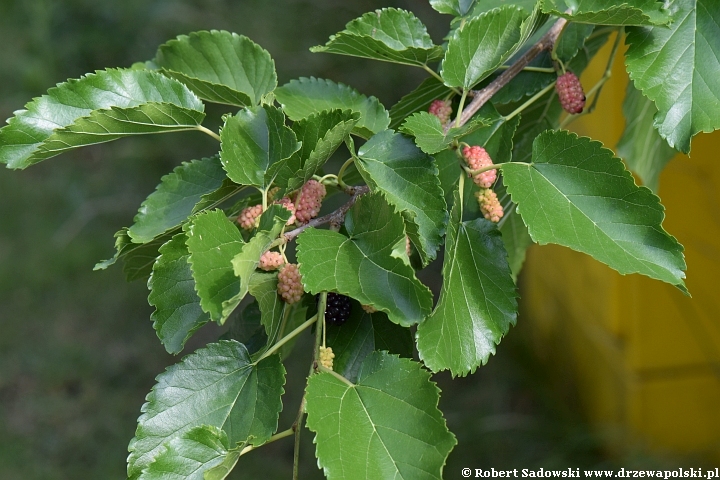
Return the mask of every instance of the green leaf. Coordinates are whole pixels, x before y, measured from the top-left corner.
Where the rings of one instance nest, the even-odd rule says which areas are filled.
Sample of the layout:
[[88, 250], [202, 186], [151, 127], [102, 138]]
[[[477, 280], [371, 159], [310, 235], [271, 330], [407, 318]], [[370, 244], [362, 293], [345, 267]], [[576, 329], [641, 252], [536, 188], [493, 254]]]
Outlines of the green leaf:
[[391, 108], [389, 113], [391, 120], [389, 127], [396, 130], [410, 114], [420, 111], [427, 111], [433, 100], [445, 98], [450, 90], [439, 80], [434, 77], [429, 77], [424, 80], [415, 90], [404, 96]]
[[294, 153], [278, 173], [275, 180], [276, 185], [283, 187], [288, 191], [296, 190], [309, 180], [327, 161], [351, 133], [359, 118], [359, 113], [348, 110], [329, 110], [316, 113], [294, 122], [292, 128], [301, 144], [301, 149]]
[[300, 149], [295, 133], [285, 125], [285, 117], [281, 109], [271, 106], [261, 106], [240, 110], [236, 115], [227, 117], [221, 133], [221, 161], [230, 179], [239, 184], [256, 186], [264, 189], [272, 183], [274, 177], [271, 167], [288, 158]]
[[311, 51], [317, 53], [334, 53], [415, 66], [422, 66], [439, 59], [443, 56], [443, 47], [435, 46], [422, 22], [410, 12], [394, 8], [384, 8], [366, 14], [348, 23], [345, 30], [331, 37], [325, 46], [311, 47]]
[[524, 263], [527, 250], [533, 243], [532, 239], [525, 224], [520, 216], [517, 212], [516, 205], [511, 201], [510, 196], [507, 192], [502, 180], [496, 184], [494, 189], [504, 210], [504, 216], [497, 225], [502, 235], [503, 242], [508, 255], [508, 261], [512, 274], [513, 279], [516, 281]]
[[530, 14], [536, 6], [538, 0], [477, 0], [468, 17], [473, 17], [503, 5], [514, 5], [523, 8]]
[[121, 258], [125, 261], [123, 270], [126, 276], [128, 282], [150, 277], [153, 265], [158, 255], [158, 249], [172, 237], [168, 234], [164, 234], [145, 244], [136, 244], [132, 242], [128, 234], [128, 229], [124, 228], [114, 234], [116, 252], [114, 256], [109, 259], [99, 262], [94, 266], [94, 270], [103, 270], [114, 264]]
[[489, 124], [485, 118], [476, 117], [461, 127], [457, 128], [453, 127], [446, 133], [438, 117], [427, 112], [418, 112], [407, 118], [401, 128], [402, 132], [415, 137], [415, 142], [420, 149], [424, 152], [431, 155], [439, 152], [445, 149], [457, 138], [468, 134], [480, 128]]
[[720, 70], [720, 59], [717, 54], [720, 49], [720, 4], [712, 0], [675, 0], [670, 7], [673, 12], [673, 23], [669, 27], [636, 28], [628, 29], [627, 41], [629, 45], [626, 60], [627, 70], [636, 87], [656, 104], [658, 111], [654, 124], [661, 136], [667, 140], [670, 146], [685, 153], [689, 153], [691, 137], [700, 132], [710, 132], [720, 127], [720, 115], [717, 106], [720, 102], [720, 82], [714, 80]]
[[314, 294], [324, 291], [333, 291], [354, 298], [364, 305], [372, 305], [378, 310], [386, 312], [391, 321], [405, 327], [420, 322], [430, 313], [432, 306], [432, 295], [429, 289], [418, 280], [408, 260], [393, 255], [396, 246], [401, 245], [404, 253], [405, 237], [402, 220], [378, 194], [368, 194], [360, 198], [348, 213], [345, 223], [349, 238], [337, 232], [309, 228], [297, 237], [297, 256], [305, 290]]
[[381, 312], [376, 312], [372, 314], [365, 312], [357, 302], [353, 301], [351, 305], [351, 314], [348, 320], [341, 326], [327, 325], [327, 345], [332, 348], [334, 354], [333, 369], [350, 381], [356, 381], [362, 363], [366, 356], [375, 350], [385, 350], [403, 357], [412, 358], [413, 352], [413, 338], [410, 330], [390, 322], [385, 314]]
[[620, 159], [614, 157], [612, 151], [603, 148], [601, 143], [564, 131], [546, 131], [537, 137], [533, 144], [533, 164], [509, 163], [503, 169], [504, 182], [534, 241], [541, 244], [556, 243], [590, 255], [623, 274], [638, 273], [670, 283], [686, 292], [683, 280], [686, 267], [682, 252], [684, 248], [661, 227], [664, 209], [655, 195], [647, 188], [637, 187]]
[[457, 30], [449, 41], [445, 57], [442, 63], [441, 75], [447, 86], [469, 89], [489, 75], [513, 55], [525, 40], [524, 31], [528, 14], [523, 9], [513, 6], [504, 6], [479, 15], [469, 20], [462, 28]]
[[564, 62], [568, 62], [576, 56], [579, 51], [584, 45], [586, 40], [593, 32], [595, 28], [593, 24], [586, 24], [570, 22], [564, 28], [555, 48], [556, 55]]
[[246, 37], [225, 31], [212, 30], [195, 32], [188, 35], [181, 35], [159, 47], [154, 63], [166, 74], [186, 84], [201, 98], [208, 101], [238, 106], [258, 105], [264, 95], [273, 91], [277, 85], [277, 79], [274, 62], [268, 52]]
[[229, 445], [247, 441], [254, 446], [262, 445], [276, 431], [279, 413], [282, 409], [281, 396], [284, 392], [285, 372], [278, 355], [272, 355], [253, 365], [244, 345], [232, 340], [210, 344], [192, 353], [157, 377], [157, 383], [147, 397], [147, 402], [143, 406], [135, 436], [129, 445], [128, 477], [133, 480], [163, 451], [163, 445], [198, 426], [207, 425], [222, 429], [227, 435]]
[[377, 98], [364, 96], [352, 88], [343, 84], [311, 77], [293, 80], [275, 90], [275, 95], [277, 100], [282, 106], [285, 113], [291, 120], [296, 121], [322, 111], [336, 109], [345, 110], [349, 109], [360, 114], [360, 119], [353, 130], [354, 134], [367, 138], [378, 132], [385, 130], [389, 124], [389, 114]]
[[454, 435], [448, 431], [444, 418], [438, 409], [439, 389], [430, 379], [430, 374], [418, 363], [387, 354], [374, 352], [363, 362], [357, 383], [353, 384], [330, 373], [320, 373], [309, 378], [306, 393], [308, 418], [307, 425], [315, 433], [316, 455], [327, 479], [373, 479], [400, 478], [417, 480], [440, 479], [447, 456], [456, 443]]
[[121, 69], [108, 69], [60, 84], [49, 90], [47, 95], [35, 99], [17, 112], [0, 131], [0, 163], [6, 163], [9, 169], [22, 169], [71, 149], [109, 141], [132, 135], [195, 129], [204, 119], [204, 106], [196, 96], [181, 83], [152, 71]]
[[267, 345], [271, 345], [277, 340], [283, 317], [285, 307], [291, 308], [281, 298], [277, 292], [277, 273], [254, 273], [249, 280], [249, 290], [251, 295], [256, 299], [260, 313], [260, 323], [264, 327], [267, 338]]
[[240, 290], [240, 280], [233, 272], [232, 259], [242, 250], [244, 243], [239, 230], [225, 215], [220, 209], [208, 212], [204, 212], [198, 215], [184, 226], [184, 230], [187, 236], [186, 244], [190, 253], [189, 259], [197, 292], [201, 300], [201, 308], [208, 313], [213, 321], [223, 324], [227, 318], [230, 310], [224, 302], [236, 296]]
[[148, 303], [156, 309], [151, 316], [158, 337], [169, 353], [176, 354], [182, 350], [186, 341], [202, 326], [209, 320], [208, 314], [204, 313], [200, 305], [200, 299], [195, 290], [195, 284], [189, 262], [189, 254], [186, 244], [186, 235], [178, 234], [162, 246], [159, 251], [160, 255], [155, 262], [152, 269], [152, 274], [148, 282], [148, 287], [151, 291], [148, 298]]
[[228, 178], [225, 178], [219, 188], [214, 191], [204, 194], [200, 197], [200, 201], [196, 204], [192, 211], [193, 214], [198, 213], [201, 211], [213, 208], [218, 206], [247, 187], [238, 185], [233, 182]]
[[268, 338], [261, 323], [262, 314], [259, 305], [257, 301], [253, 301], [243, 309], [237, 317], [232, 319], [229, 330], [219, 338], [222, 340], [236, 340], [241, 343], [244, 344], [252, 358], [268, 345]]
[[207, 480], [212, 479], [223, 480], [236, 464], [240, 454], [240, 447], [230, 448], [227, 434], [222, 430], [214, 426], [204, 425], [191, 429], [180, 436], [174, 438], [165, 444], [165, 448], [142, 473], [138, 480]]
[[638, 174], [644, 185], [656, 192], [658, 187], [659, 176], [664, 167], [677, 153], [659, 134], [653, 125], [653, 118], [658, 111], [653, 102], [636, 89], [631, 80], [628, 84], [623, 110], [626, 121], [625, 130], [617, 146], [617, 154], [624, 159], [632, 171]]
[[[603, 0], [541, 0], [542, 12], [563, 17], [573, 22], [608, 25], [665, 25], [670, 21], [670, 17], [663, 9], [662, 3], [655, 0], [625, 0], [620, 4]], [[571, 12], [566, 13], [567, 9]]]
[[231, 261], [233, 272], [240, 280], [238, 293], [223, 303], [223, 316], [228, 317], [249, 291], [251, 277], [255, 274], [260, 258], [277, 238], [291, 216], [291, 212], [281, 205], [276, 204], [270, 206], [261, 216], [257, 232], [248, 242], [241, 246], [240, 252], [233, 257]]
[[473, 7], [476, 1], [477, 0], [430, 0], [431, 6], [437, 11], [444, 14], [448, 14], [458, 16], [465, 16]]
[[161, 182], [156, 189], [142, 204], [134, 220], [134, 224], [128, 229], [128, 234], [134, 243], [146, 243], [161, 234], [185, 221], [191, 214], [204, 195], [210, 194], [220, 188], [226, 176], [218, 157], [209, 158], [184, 162], [169, 174], [162, 177]]
[[474, 372], [477, 367], [486, 363], [500, 341], [517, 319], [517, 296], [500, 233], [494, 224], [482, 218], [462, 223], [461, 192], [456, 190], [448, 230], [443, 267], [443, 283], [439, 301], [431, 316], [418, 326], [417, 343], [419, 354], [425, 365], [433, 371], [450, 370], [453, 376], [462, 376]]
[[355, 164], [372, 191], [382, 193], [386, 200], [400, 212], [406, 224], [407, 233], [414, 245], [418, 246], [424, 265], [434, 259], [441, 244], [447, 218], [447, 209], [438, 177], [438, 171], [433, 158], [420, 151], [410, 139], [392, 131], [388, 130], [375, 135], [359, 149]]

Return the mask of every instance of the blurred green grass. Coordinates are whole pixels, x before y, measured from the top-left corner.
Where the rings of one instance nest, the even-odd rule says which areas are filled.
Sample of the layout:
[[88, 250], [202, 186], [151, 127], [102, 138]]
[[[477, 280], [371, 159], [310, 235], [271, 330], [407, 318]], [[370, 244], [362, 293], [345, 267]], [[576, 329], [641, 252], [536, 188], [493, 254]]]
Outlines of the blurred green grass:
[[[158, 373], [177, 360], [164, 352], [151, 326], [144, 282], [125, 283], [120, 267], [93, 273], [94, 262], [112, 256], [113, 232], [130, 224], [139, 204], [154, 188], [160, 177], [182, 161], [212, 154], [218, 145], [203, 135], [192, 133], [131, 139], [83, 149], [18, 172], [0, 169], [0, 480], [124, 479], [127, 444], [133, 435], [141, 406]], [[0, 0], [0, 86], [0, 117], [4, 118], [58, 82], [95, 70], [152, 58], [158, 45], [177, 35], [200, 29], [225, 29], [245, 34], [269, 50], [275, 59], [281, 84], [295, 77], [313, 75], [347, 83], [364, 93], [378, 96], [388, 108], [426, 76], [421, 70], [337, 56], [310, 54], [307, 48], [321, 43], [355, 17], [379, 7], [396, 6], [411, 9], [427, 23], [436, 42], [441, 41], [449, 19], [434, 13], [426, 2], [358, 0], [347, 2], [286, 0], [277, 2], [214, 0], [107, 1], [83, 0]], [[542, 466], [596, 466], [619, 461], [608, 459], [575, 408], [554, 391], [555, 382], [540, 369], [522, 342], [522, 319], [488, 364], [471, 377], [452, 381], [447, 375], [435, 376], [444, 392], [440, 405], [460, 443], [449, 459], [445, 478], [458, 478], [461, 467], [530, 468]], [[292, 441], [280, 441], [243, 457], [233, 478], [289, 478], [292, 461]], [[293, 422], [308, 361], [302, 340], [288, 362], [289, 379], [281, 428]], [[304, 432], [302, 478], [321, 478], [313, 454], [312, 433]], [[218, 329], [203, 328], [185, 352], [217, 338]], [[227, 107], [208, 106], [208, 112], [218, 118]], [[630, 451], [632, 461], [657, 462]]]

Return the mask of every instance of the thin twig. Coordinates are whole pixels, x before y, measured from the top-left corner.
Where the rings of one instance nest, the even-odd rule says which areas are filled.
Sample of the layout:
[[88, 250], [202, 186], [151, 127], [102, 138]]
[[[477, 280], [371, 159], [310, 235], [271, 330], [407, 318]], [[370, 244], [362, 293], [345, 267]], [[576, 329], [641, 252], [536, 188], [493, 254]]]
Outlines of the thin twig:
[[[540, 40], [526, 51], [521, 57], [499, 76], [489, 84], [475, 94], [473, 100], [464, 109], [460, 118], [459, 126], [466, 124], [479, 109], [496, 93], [507, 84], [535, 59], [538, 55], [544, 51], [552, 48], [567, 22], [565, 18], [560, 18]], [[446, 131], [451, 127], [448, 124]]]

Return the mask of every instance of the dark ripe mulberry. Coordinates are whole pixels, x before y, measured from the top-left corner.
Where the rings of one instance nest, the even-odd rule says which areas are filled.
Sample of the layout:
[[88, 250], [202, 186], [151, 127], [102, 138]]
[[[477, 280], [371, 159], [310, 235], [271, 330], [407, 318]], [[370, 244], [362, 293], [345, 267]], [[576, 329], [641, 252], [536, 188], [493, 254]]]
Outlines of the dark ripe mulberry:
[[349, 297], [335, 293], [330, 292], [327, 296], [325, 315], [325, 320], [327, 324], [338, 326], [342, 325], [349, 319], [351, 312], [351, 303]]
[[578, 114], [582, 112], [584, 108], [586, 99], [583, 90], [582, 86], [577, 76], [573, 72], [568, 72], [558, 77], [555, 88], [557, 92], [560, 103], [564, 110], [572, 114]]

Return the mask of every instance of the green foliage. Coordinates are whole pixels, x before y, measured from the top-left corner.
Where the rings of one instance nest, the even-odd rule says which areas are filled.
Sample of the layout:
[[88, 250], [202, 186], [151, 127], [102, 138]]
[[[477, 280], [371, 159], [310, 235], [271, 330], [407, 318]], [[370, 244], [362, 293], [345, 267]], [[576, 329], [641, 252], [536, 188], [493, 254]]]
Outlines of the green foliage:
[[361, 367], [356, 385], [329, 373], [321, 373], [310, 378], [306, 393], [309, 428], [316, 433], [317, 454], [319, 462], [328, 479], [348, 478], [345, 472], [351, 472], [352, 478], [399, 478], [440, 479], [446, 457], [456, 442], [455, 438], [448, 430], [437, 406], [440, 390], [430, 381], [428, 372], [422, 369], [420, 364], [383, 353], [375, 352], [366, 358]]
[[[559, 129], [577, 118], [563, 115], [552, 86], [560, 67], [581, 73], [613, 32], [628, 31], [627, 68], [632, 80], [623, 110], [629, 121], [617, 151], [651, 188], [656, 188], [658, 175], [675, 150], [689, 151], [692, 135], [720, 127], [718, 66], [720, 9], [711, 0], [673, 0], [665, 11], [655, 0], [632, 0], [613, 5], [595, 0], [563, 1], [431, 0], [433, 9], [453, 17], [446, 45], [435, 46], [424, 25], [411, 12], [390, 8], [364, 14], [315, 50], [420, 67], [430, 75], [387, 111], [377, 98], [330, 80], [302, 77], [278, 87], [274, 61], [267, 51], [246, 37], [223, 31], [200, 31], [162, 44], [154, 60], [126, 69], [109, 69], [62, 83], [15, 114], [0, 132], [0, 162], [16, 170], [69, 150], [132, 135], [184, 130], [201, 131], [220, 141], [218, 154], [178, 165], [143, 202], [131, 226], [116, 233], [115, 256], [95, 266], [102, 270], [123, 258], [128, 280], [148, 278], [153, 325], [167, 352], [178, 354], [195, 331], [211, 320], [230, 327], [219, 341], [198, 349], [160, 375], [143, 408], [128, 460], [129, 479], [224, 479], [247, 451], [291, 435], [294, 428], [277, 433], [287, 360], [301, 332], [314, 327], [315, 337], [304, 402], [294, 425], [301, 427], [305, 413], [316, 438], [318, 463], [328, 478], [438, 478], [455, 441], [437, 407], [440, 394], [429, 373], [448, 369], [453, 376], [465, 376], [487, 362], [518, 317], [516, 280], [530, 244], [556, 243], [588, 254], [623, 274], [639, 273], [685, 289], [683, 247], [663, 229], [664, 209], [650, 189], [637, 186], [620, 159], [600, 143]], [[341, 326], [325, 318], [327, 292], [351, 297], [349, 318]], [[435, 307], [422, 270], [444, 251], [441, 293]], [[200, 124], [205, 116], [202, 100], [230, 105], [218, 134]], [[464, 146], [482, 146], [492, 161], [475, 172], [462, 154]], [[453, 112], [451, 123], [443, 124], [428, 106], [443, 99]], [[255, 224], [241, 231], [238, 220], [249, 205], [261, 212]], [[305, 292], [297, 303], [287, 304], [279, 292], [302, 285]], [[606, 76], [588, 91], [588, 114], [597, 102]], [[294, 284], [293, 270], [259, 271], [296, 261], [301, 278]], [[334, 173], [336, 153], [348, 160]], [[320, 216], [323, 188], [330, 200]], [[416, 346], [422, 363], [411, 360]], [[428, 65], [443, 59], [437, 72]]]

